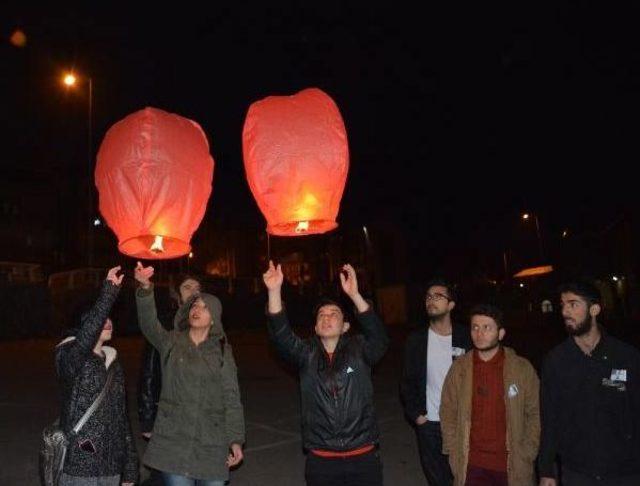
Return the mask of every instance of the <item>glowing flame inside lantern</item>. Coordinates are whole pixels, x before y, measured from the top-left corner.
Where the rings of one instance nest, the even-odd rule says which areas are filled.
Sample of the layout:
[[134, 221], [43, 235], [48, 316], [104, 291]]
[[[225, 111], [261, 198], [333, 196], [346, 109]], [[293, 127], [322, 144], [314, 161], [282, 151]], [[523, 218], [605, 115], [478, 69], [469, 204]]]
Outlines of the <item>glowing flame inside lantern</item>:
[[163, 241], [163, 236], [156, 235], [154, 239], [154, 241], [150, 248], [150, 252], [151, 251], [158, 253], [164, 252]]
[[313, 219], [319, 209], [319, 201], [314, 195], [310, 193], [306, 193], [294, 213], [298, 217], [295, 219], [304, 220]]
[[300, 233], [307, 232], [309, 228], [309, 221], [300, 221], [296, 227], [295, 230], [296, 233]]

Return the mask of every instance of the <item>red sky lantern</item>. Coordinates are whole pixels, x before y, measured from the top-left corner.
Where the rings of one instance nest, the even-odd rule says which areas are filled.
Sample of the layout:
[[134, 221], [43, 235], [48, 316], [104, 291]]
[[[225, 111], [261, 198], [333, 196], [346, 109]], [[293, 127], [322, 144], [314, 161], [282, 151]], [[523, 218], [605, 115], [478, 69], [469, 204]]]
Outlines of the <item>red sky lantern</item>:
[[212, 188], [214, 162], [210, 153], [206, 136], [197, 122], [154, 108], [146, 108], [128, 116], [111, 127], [105, 136], [98, 153], [95, 174], [95, 181], [99, 194], [99, 208], [107, 223], [117, 235], [119, 250], [126, 255], [143, 259], [169, 259], [186, 255], [191, 251], [190, 240], [202, 220]]
[[310, 88], [291, 96], [271, 96], [251, 104], [246, 118], [243, 131], [243, 150], [245, 167], [248, 183], [259, 207], [267, 220], [267, 230], [271, 235], [292, 236], [324, 233], [338, 227], [336, 220], [347, 177], [349, 160], [347, 136], [343, 120], [335, 103], [327, 94], [316, 88]]

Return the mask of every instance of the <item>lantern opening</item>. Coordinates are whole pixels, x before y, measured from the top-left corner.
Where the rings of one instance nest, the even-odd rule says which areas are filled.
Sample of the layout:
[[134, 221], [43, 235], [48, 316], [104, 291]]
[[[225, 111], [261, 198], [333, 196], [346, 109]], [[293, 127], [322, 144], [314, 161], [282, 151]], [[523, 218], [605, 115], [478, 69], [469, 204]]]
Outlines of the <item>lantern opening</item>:
[[[134, 258], [155, 260], [156, 259], [170, 259], [188, 255], [192, 250], [187, 238], [183, 239], [174, 238], [165, 235], [161, 236], [155, 236], [152, 234], [142, 234], [126, 240], [118, 245], [119, 250], [124, 254]], [[157, 238], [161, 238], [161, 246], [162, 250], [158, 250], [154, 245]]]
[[317, 220], [310, 220], [285, 222], [278, 224], [267, 225], [267, 232], [272, 235], [279, 236], [301, 236], [319, 234], [325, 233], [338, 227], [337, 222], [330, 220]]
[[163, 237], [158, 235], [156, 235], [153, 243], [149, 249], [153, 252], [157, 253], [161, 253], [164, 252], [163, 241]]
[[309, 221], [300, 221], [296, 227], [295, 230], [296, 233], [306, 233], [309, 229]]

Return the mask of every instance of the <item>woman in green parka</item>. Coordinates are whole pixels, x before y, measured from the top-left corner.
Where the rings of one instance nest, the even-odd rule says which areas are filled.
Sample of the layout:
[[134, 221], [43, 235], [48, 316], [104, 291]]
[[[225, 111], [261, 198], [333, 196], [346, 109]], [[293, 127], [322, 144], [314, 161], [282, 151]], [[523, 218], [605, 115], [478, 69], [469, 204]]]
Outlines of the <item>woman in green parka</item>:
[[136, 293], [136, 300], [139, 324], [142, 332], [159, 353], [162, 366], [162, 390], [152, 436], [144, 456], [144, 464], [160, 471], [167, 486], [221, 486], [229, 477], [228, 469], [240, 463], [243, 457], [242, 448], [244, 441], [244, 418], [237, 378], [237, 370], [230, 345], [227, 341], [221, 323], [221, 303], [215, 296], [203, 293], [196, 294], [181, 306], [176, 317], [174, 330], [166, 331], [158, 321], [151, 278], [154, 272], [153, 267], [143, 267], [139, 261], [135, 269], [135, 277], [140, 285]]

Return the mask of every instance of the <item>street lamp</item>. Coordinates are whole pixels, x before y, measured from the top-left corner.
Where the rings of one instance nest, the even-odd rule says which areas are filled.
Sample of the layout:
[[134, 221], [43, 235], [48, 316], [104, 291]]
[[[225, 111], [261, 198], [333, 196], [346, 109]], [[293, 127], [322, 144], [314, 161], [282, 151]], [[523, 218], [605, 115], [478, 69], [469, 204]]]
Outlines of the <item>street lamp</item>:
[[[93, 166], [92, 156], [93, 148], [92, 138], [93, 100], [93, 85], [92, 78], [87, 76], [83, 78], [86, 81], [88, 89], [88, 101], [87, 120], [88, 124], [87, 137], [87, 141], [88, 185], [88, 201], [89, 199], [87, 221], [94, 221], [95, 226], [93, 205], [93, 190], [91, 182], [92, 178], [91, 174]], [[67, 71], [62, 78], [62, 82], [67, 89], [75, 88], [79, 83], [79, 77], [72, 71]], [[89, 226], [87, 239], [88, 251], [88, 265], [90, 268], [93, 264], [94, 241], [93, 243], [93, 230]]]
[[[541, 237], [539, 221], [537, 213], [532, 213], [535, 221], [537, 238], [538, 240], [539, 250], [541, 262], [544, 262], [545, 258], [544, 255], [544, 251], [543, 242]], [[522, 213], [522, 218], [525, 222], [530, 219], [531, 215], [530, 213]]]
[[75, 85], [77, 81], [77, 79], [75, 75], [71, 73], [66, 73], [63, 78], [63, 82], [66, 86], [71, 87]]

